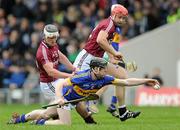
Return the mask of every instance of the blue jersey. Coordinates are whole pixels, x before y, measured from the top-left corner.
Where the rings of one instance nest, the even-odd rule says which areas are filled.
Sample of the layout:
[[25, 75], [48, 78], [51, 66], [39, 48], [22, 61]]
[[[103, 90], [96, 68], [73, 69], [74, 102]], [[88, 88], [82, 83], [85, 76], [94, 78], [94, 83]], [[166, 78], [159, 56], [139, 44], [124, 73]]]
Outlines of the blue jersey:
[[[111, 44], [113, 48], [117, 51], [121, 50], [120, 49], [120, 45], [119, 44], [122, 38], [122, 32], [120, 27], [116, 27], [115, 30], [116, 30], [113, 37]], [[104, 55], [104, 59], [108, 60], [109, 58], [106, 52]]]
[[116, 51], [119, 51], [119, 42], [120, 42], [122, 37], [121, 34], [122, 34], [121, 29], [120, 27], [116, 27], [116, 31], [113, 38], [112, 43], [111, 43], [113, 47]]
[[90, 73], [90, 69], [78, 72], [75, 76], [74, 76], [68, 79], [71, 85], [72, 86], [64, 86], [63, 89], [63, 97], [64, 95], [65, 99], [70, 100], [78, 99], [89, 95], [91, 93], [95, 93], [101, 88], [106, 85], [111, 84], [115, 81], [115, 78], [111, 76], [105, 76], [101, 79], [93, 80]]

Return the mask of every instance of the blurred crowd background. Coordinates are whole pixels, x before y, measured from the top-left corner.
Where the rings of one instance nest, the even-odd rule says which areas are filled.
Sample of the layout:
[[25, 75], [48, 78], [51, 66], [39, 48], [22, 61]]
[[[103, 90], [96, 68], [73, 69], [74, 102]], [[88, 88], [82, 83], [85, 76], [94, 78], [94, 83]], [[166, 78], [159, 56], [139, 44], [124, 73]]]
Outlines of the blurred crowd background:
[[[0, 88], [11, 88], [9, 89], [22, 88], [31, 89], [38, 86], [38, 73], [35, 66], [35, 57], [37, 48], [42, 37], [42, 31], [44, 26], [49, 23], [57, 25], [59, 29], [60, 36], [57, 42], [62, 52], [69, 58], [73, 63], [77, 55], [84, 45], [89, 34], [99, 21], [110, 16], [110, 8], [113, 3], [119, 3], [125, 6], [129, 12], [128, 24], [123, 29], [123, 40], [120, 42], [124, 43], [128, 40], [141, 34], [168, 23], [173, 23], [180, 19], [180, 0], [107, 0], [0, 0]], [[58, 68], [63, 71], [67, 71], [62, 65]]]

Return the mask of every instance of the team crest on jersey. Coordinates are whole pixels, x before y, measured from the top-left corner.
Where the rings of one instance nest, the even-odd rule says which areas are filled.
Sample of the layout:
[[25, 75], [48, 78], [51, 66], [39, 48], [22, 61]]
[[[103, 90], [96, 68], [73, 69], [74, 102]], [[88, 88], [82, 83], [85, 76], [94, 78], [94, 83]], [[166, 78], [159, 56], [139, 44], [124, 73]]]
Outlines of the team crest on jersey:
[[102, 87], [102, 85], [100, 84], [91, 84], [90, 87], [91, 85], [91, 89], [97, 89]]
[[91, 85], [91, 89], [94, 89], [95, 88], [94, 84], [92, 87]]
[[52, 58], [58, 58], [58, 52], [56, 51], [54, 51], [52, 55]]

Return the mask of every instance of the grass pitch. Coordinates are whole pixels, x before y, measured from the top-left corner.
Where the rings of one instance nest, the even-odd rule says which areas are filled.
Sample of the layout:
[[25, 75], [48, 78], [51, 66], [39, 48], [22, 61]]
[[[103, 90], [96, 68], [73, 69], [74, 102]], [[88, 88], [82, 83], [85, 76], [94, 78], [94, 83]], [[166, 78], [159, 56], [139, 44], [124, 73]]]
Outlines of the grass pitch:
[[106, 111], [106, 107], [102, 106], [99, 106], [100, 110], [100, 113], [93, 116], [98, 123], [97, 125], [87, 125], [73, 109], [72, 114], [72, 125], [70, 126], [41, 126], [31, 125], [28, 123], [25, 124], [9, 125], [6, 124], [10, 117], [13, 112], [26, 113], [34, 109], [36, 109], [40, 107], [40, 105], [31, 105], [27, 106], [19, 105], [6, 105], [0, 104], [0, 130], [180, 130], [180, 108], [178, 107], [128, 107], [129, 109], [134, 110], [139, 110], [142, 112], [140, 116], [135, 119], [131, 119], [124, 122], [121, 122], [120, 120], [113, 117], [108, 113]]

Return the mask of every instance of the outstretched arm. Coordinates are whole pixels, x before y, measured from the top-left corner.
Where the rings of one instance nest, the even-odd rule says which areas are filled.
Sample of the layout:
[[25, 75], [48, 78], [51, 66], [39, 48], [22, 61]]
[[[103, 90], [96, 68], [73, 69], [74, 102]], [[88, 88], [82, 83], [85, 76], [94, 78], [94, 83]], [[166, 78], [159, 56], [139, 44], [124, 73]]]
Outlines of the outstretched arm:
[[130, 78], [126, 79], [115, 79], [113, 83], [114, 85], [129, 86], [136, 86], [144, 84], [150, 84], [148, 85], [153, 86], [157, 84], [159, 85], [159, 82], [157, 80], [153, 79], [138, 78]]

